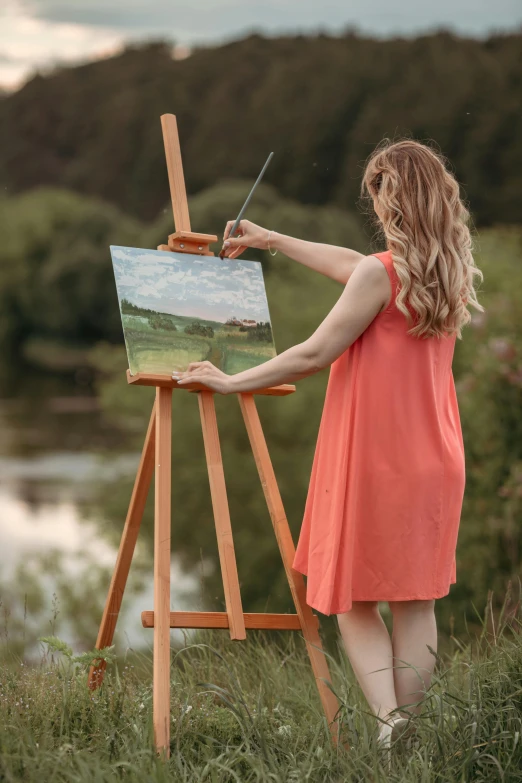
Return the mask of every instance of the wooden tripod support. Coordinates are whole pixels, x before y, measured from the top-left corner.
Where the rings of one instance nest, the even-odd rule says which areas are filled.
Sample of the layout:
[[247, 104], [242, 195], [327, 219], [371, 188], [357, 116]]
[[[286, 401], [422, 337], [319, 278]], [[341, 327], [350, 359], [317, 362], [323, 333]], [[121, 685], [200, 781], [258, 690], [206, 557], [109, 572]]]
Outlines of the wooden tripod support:
[[[132, 377], [127, 371], [127, 380], [131, 385], [156, 386], [156, 395], [96, 644], [98, 650], [111, 645], [152, 477], [155, 469], [154, 579], [154, 610], [142, 612], [142, 626], [154, 629], [153, 646], [153, 716], [155, 743], [158, 751], [170, 756], [170, 628], [228, 628], [232, 640], [246, 639], [246, 629], [302, 630], [324, 711], [334, 740], [338, 737], [335, 719], [338, 708], [337, 700], [325, 681], [330, 681], [329, 669], [320, 638], [318, 619], [306, 602], [306, 591], [303, 576], [292, 568], [295, 549], [255, 403], [254, 394], [281, 396], [295, 391], [295, 386], [285, 385], [237, 394], [297, 614], [244, 613], [242, 606], [214, 401], [214, 392], [200, 384], [184, 385], [184, 389], [197, 393], [209, 479], [225, 598], [226, 612], [170, 612], [171, 519], [171, 450], [172, 394], [174, 389], [181, 390], [169, 376], [138, 373]], [[217, 240], [217, 236], [191, 233], [176, 117], [168, 114], [161, 117], [176, 232], [169, 237], [169, 246], [175, 251], [211, 255], [208, 244]], [[94, 690], [103, 681], [105, 662], [100, 660], [89, 672], [89, 687]]]

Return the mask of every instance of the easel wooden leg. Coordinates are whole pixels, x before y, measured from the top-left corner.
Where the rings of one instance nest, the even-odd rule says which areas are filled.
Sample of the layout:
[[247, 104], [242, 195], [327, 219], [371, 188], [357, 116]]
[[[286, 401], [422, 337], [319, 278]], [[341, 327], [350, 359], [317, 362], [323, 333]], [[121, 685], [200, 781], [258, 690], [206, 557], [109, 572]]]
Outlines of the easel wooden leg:
[[312, 610], [306, 603], [306, 590], [303, 576], [292, 568], [295, 549], [279, 490], [253, 395], [240, 392], [238, 397], [272, 522], [286, 573], [310, 659], [320, 697], [333, 739], [337, 742], [337, 726], [334, 718], [338, 710], [338, 700], [323, 680], [331, 681], [327, 661], [322, 648], [322, 643]]
[[170, 578], [171, 552], [171, 465], [172, 389], [158, 387], [156, 391], [156, 437], [155, 460], [155, 515], [154, 538], [154, 639], [153, 662], [153, 717], [155, 744], [158, 751], [170, 756]]
[[229, 620], [230, 637], [237, 640], [246, 638], [245, 624], [242, 606], [230, 517], [214, 402], [213, 392], [209, 391], [198, 392], [198, 400], [207, 462], [221, 568], [224, 588], [226, 608]]
[[[152, 477], [154, 465], [155, 433], [155, 405], [153, 407], [130, 502], [114, 570], [96, 643], [96, 649], [99, 650], [112, 644], [116, 625], [142, 519], [144, 509]], [[98, 665], [90, 668], [88, 683], [90, 689], [95, 689], [100, 686], [103, 680], [106, 665], [104, 661], [100, 661]]]

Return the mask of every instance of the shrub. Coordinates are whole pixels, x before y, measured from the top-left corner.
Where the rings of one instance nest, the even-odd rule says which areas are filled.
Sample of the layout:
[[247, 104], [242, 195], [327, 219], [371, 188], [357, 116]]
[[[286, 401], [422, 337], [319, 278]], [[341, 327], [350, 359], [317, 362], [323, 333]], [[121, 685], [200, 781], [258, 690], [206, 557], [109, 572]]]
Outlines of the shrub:
[[205, 326], [198, 322], [194, 321], [188, 326], [184, 328], [185, 333], [199, 335], [205, 337], [214, 338], [214, 332], [213, 328], [209, 326]]

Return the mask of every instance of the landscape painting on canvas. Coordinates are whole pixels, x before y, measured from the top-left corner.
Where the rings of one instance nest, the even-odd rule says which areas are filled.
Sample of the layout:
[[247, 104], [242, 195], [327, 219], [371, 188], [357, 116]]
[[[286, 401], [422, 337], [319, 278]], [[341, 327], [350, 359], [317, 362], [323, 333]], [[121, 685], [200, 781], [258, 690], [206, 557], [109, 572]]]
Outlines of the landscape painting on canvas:
[[110, 246], [130, 371], [133, 375], [139, 372], [170, 375], [174, 370], [186, 370], [190, 362], [208, 360], [228, 374], [233, 374], [257, 365], [276, 355], [261, 264], [256, 262], [127, 247]]

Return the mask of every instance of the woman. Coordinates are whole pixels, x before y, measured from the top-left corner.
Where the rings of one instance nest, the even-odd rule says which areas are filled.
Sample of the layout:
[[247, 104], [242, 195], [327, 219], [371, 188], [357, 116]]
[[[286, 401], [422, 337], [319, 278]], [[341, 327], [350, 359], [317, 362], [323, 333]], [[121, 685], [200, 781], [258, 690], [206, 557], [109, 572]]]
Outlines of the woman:
[[[235, 258], [248, 247], [274, 249], [346, 285], [338, 301], [310, 338], [257, 367], [229, 376], [207, 362], [195, 362], [178, 378], [179, 385], [198, 380], [222, 395], [296, 381], [331, 365], [303, 522], [293, 567], [307, 576], [307, 602], [323, 614], [335, 613], [350, 662], [372, 711], [381, 719], [380, 739], [387, 745], [401, 713], [418, 714], [434, 668], [437, 637], [434, 600], [446, 595], [456, 579], [455, 553], [465, 482], [464, 450], [452, 366], [455, 341], [470, 318], [467, 305], [482, 311], [474, 287], [475, 277], [483, 278], [472, 257], [467, 211], [460, 198], [458, 184], [434, 149], [411, 140], [385, 141], [370, 156], [363, 175], [362, 194], [370, 197], [388, 249], [367, 257], [353, 250], [302, 241], [241, 220], [238, 238], [228, 236], [233, 222], [227, 224], [224, 243], [228, 257]], [[378, 601], [388, 601], [394, 619], [391, 639], [378, 609]]]

